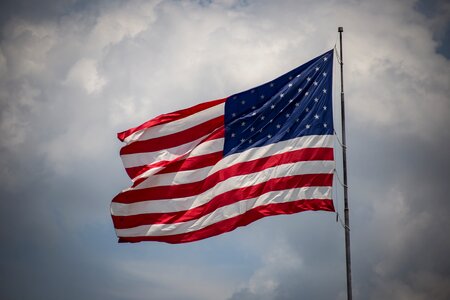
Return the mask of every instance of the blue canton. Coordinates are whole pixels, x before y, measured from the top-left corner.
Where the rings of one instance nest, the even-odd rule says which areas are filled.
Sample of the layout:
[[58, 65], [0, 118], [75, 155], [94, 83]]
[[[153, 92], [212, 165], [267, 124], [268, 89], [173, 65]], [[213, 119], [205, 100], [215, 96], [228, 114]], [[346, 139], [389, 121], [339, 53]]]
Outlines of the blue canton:
[[312, 135], [326, 135], [333, 134], [332, 90], [333, 49], [323, 54], [272, 81], [249, 90], [230, 96], [225, 103], [225, 133], [224, 156], [244, 151], [249, 148], [262, 146], [298, 137]]

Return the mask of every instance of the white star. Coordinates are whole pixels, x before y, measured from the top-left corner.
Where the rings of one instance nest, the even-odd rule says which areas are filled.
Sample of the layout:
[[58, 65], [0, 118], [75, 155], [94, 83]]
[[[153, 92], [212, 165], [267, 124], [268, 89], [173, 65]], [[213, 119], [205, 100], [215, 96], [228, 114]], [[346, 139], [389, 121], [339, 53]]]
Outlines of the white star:
[[272, 119], [268, 122], [272, 123], [273, 121], [273, 119]]
[[275, 85], [272, 83], [270, 83], [270, 87], [273, 87]]
[[297, 78], [301, 76], [301, 74], [299, 74], [296, 76]]
[[324, 72], [321, 74], [325, 77], [327, 74], [328, 73]]
[[326, 129], [327, 127], [327, 123], [324, 123], [323, 125]]
[[246, 124], [247, 123], [243, 122], [242, 121], [241, 126], [245, 126]]
[[255, 129], [254, 127], [251, 127], [250, 131], [251, 130], [252, 133]]
[[292, 76], [291, 77], [290, 75], [289, 80], [292, 80]]
[[240, 140], [242, 144], [243, 143], [245, 142], [245, 139], [242, 139]]
[[301, 120], [298, 118], [297, 117], [296, 122], [299, 122]]
[[261, 95], [260, 98], [263, 99], [266, 97], [263, 95]]
[[275, 105], [273, 103], [271, 106], [271, 109], [274, 109], [275, 107]]
[[306, 96], [310, 93], [308, 92], [306, 92], [305, 95]]
[[290, 98], [289, 103], [292, 103], [294, 100], [295, 99], [291, 99]]
[[323, 89], [323, 93], [327, 93], [327, 90], [325, 89]]
[[309, 112], [309, 108], [306, 108], [306, 112]]
[[242, 100], [241, 103], [243, 106], [245, 104], [245, 100]]
[[313, 117], [316, 119], [319, 119], [319, 116], [317, 114]]
[[308, 123], [305, 127], [307, 128], [305, 129], [309, 129], [311, 127]]
[[279, 129], [281, 126], [282, 125], [278, 124], [275, 126]]
[[298, 101], [295, 105], [297, 108], [299, 106], [299, 102]]
[[290, 83], [289, 82], [288, 87], [292, 87], [292, 85], [294, 84]]
[[326, 57], [324, 57], [324, 61], [327, 61], [328, 58]]
[[252, 139], [251, 138], [248, 142], [251, 144], [252, 143]]
[[317, 67], [316, 66], [315, 71], [318, 71], [319, 69], [319, 67]]
[[264, 120], [266, 118], [263, 116], [261, 116], [261, 120]]
[[320, 100], [316, 97], [314, 100], [316, 103]]
[[236, 113], [232, 113], [232, 117], [236, 117]]
[[316, 86], [319, 84], [317, 83], [319, 82], [315, 81], [312, 83]]
[[323, 110], [327, 110], [327, 106], [325, 106], [324, 105]]
[[267, 137], [268, 137], [269, 139], [273, 136], [269, 134]]
[[298, 91], [298, 93], [301, 93], [302, 89], [303, 88], [299, 88]]
[[308, 76], [307, 81], [310, 81], [312, 79], [309, 77]]
[[256, 114], [256, 112], [254, 112], [253, 111], [252, 116], [255, 116]]
[[233, 133], [232, 132], [231, 137], [235, 137], [235, 133]]
[[280, 95], [280, 98], [283, 98], [284, 96], [284, 94], [282, 92]]
[[253, 111], [255, 109], [257, 108], [254, 106], [252, 106]]
[[288, 112], [286, 115], [286, 117], [287, 119], [290, 115]]
[[262, 130], [262, 127], [259, 131], [261, 134], [263, 129]]

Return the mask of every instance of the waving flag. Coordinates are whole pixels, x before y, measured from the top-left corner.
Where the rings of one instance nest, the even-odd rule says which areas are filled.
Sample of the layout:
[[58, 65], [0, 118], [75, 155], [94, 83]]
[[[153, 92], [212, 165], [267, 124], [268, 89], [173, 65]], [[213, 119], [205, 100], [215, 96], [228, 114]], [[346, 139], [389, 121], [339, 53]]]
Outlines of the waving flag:
[[133, 182], [132, 187], [119, 193], [111, 202], [111, 213], [115, 229], [120, 242], [158, 241], [172, 243], [191, 242], [220, 234], [248, 224], [265, 216], [294, 213], [312, 210], [334, 211], [331, 195], [334, 168], [333, 143], [332, 82], [333, 50], [330, 51], [265, 84], [223, 99], [207, 102], [182, 110], [159, 116], [141, 125], [118, 134], [119, 139], [127, 144], [119, 151], [126, 170]]

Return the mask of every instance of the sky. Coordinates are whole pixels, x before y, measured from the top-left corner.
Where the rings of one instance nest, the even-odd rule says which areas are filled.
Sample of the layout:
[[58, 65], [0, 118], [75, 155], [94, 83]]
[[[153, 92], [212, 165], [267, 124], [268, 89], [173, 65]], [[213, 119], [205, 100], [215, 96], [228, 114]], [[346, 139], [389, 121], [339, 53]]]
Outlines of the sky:
[[[346, 299], [344, 232], [334, 213], [306, 212], [294, 215], [269, 217], [229, 233], [193, 243], [174, 245], [159, 243], [118, 244], [109, 213], [110, 200], [130, 183], [118, 154], [121, 144], [116, 137], [116, 133], [138, 125], [155, 116], [236, 93], [264, 83], [333, 48], [338, 41], [337, 26], [344, 26], [344, 63], [353, 289], [354, 299], [444, 300], [450, 298], [450, 154], [450, 4], [445, 1], [270, 1], [234, 0], [212, 1], [115, 1], [53, 0], [33, 1], [13, 0], [0, 3], [0, 293], [3, 299], [200, 299], [237, 300]], [[336, 183], [334, 201], [339, 214], [343, 214], [342, 188]], [[335, 71], [335, 112], [339, 111], [339, 77]], [[338, 171], [342, 177], [341, 152], [337, 148]], [[336, 127], [340, 128], [339, 114], [335, 114]]]

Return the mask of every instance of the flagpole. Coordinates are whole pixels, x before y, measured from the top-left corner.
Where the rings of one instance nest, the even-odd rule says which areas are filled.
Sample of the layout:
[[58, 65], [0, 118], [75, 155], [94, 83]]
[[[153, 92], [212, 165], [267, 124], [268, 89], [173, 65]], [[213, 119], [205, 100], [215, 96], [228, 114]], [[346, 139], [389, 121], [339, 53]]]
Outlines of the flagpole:
[[343, 60], [342, 39], [343, 27], [338, 27], [339, 36], [340, 40], [340, 67], [341, 89], [341, 120], [343, 152], [343, 177], [344, 199], [344, 207], [345, 239], [346, 261], [347, 288], [347, 299], [352, 300], [352, 291], [351, 268], [350, 241], [349, 213], [348, 200], [347, 170], [346, 142], [345, 119], [344, 91], [343, 76]]

